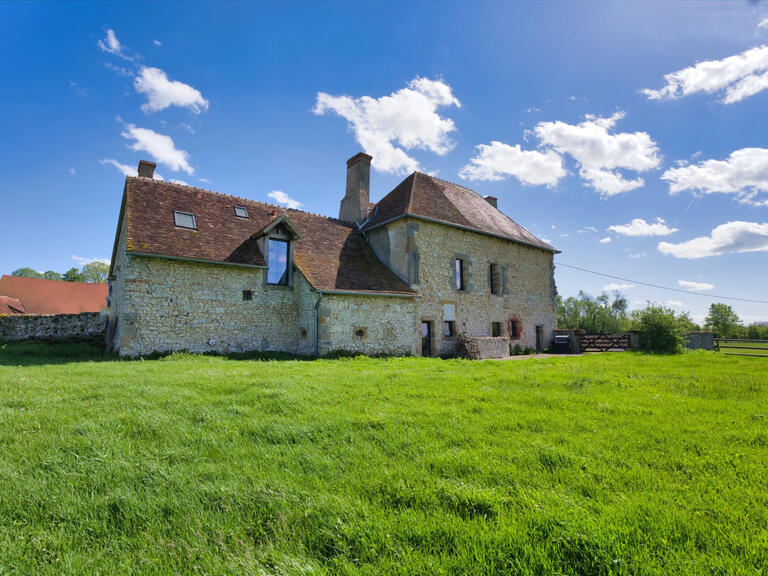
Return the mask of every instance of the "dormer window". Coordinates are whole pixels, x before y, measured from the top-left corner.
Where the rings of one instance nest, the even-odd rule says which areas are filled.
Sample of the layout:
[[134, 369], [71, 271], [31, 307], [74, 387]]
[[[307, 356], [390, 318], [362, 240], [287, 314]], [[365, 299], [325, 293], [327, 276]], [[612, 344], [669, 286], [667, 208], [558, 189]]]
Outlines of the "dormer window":
[[247, 219], [249, 218], [247, 208], [244, 206], [234, 206], [234, 208], [235, 216], [241, 218]]
[[174, 223], [176, 227], [189, 229], [196, 230], [196, 222], [194, 214], [190, 213], [183, 212], [177, 211], [173, 211], [174, 219]]
[[288, 286], [289, 282], [289, 269], [288, 265], [290, 252], [290, 241], [286, 239], [282, 239], [274, 237], [269, 237], [268, 264], [268, 273], [267, 284]]

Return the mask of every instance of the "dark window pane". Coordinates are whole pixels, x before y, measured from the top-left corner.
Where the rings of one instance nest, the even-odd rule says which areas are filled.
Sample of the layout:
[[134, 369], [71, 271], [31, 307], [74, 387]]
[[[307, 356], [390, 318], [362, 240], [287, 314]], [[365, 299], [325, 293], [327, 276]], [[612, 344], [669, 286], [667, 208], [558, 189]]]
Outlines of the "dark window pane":
[[495, 337], [500, 337], [501, 335], [501, 323], [497, 322], [493, 322], [492, 325], [492, 336]]
[[288, 241], [270, 238], [269, 243], [268, 272], [268, 277], [267, 281], [269, 284], [288, 285], [288, 263], [289, 245]]
[[444, 336], [447, 337], [453, 337], [455, 334], [455, 326], [454, 321], [445, 321], [444, 324]]
[[189, 213], [174, 211], [174, 222], [175, 226], [185, 228], [192, 229], [196, 229], [196, 225], [195, 218], [193, 214]]

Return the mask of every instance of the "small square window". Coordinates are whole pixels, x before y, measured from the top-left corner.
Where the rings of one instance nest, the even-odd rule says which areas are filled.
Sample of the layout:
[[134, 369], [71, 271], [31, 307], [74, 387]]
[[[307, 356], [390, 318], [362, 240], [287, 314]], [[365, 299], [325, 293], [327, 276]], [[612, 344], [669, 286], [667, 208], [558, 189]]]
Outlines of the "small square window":
[[234, 211], [236, 216], [242, 218], [249, 218], [247, 208], [243, 206], [234, 206]]
[[242, 300], [245, 301], [249, 301], [253, 299], [253, 291], [251, 290], [243, 290], [242, 295]]
[[455, 321], [444, 321], [444, 337], [450, 338], [455, 336]]
[[499, 322], [493, 322], [492, 325], [492, 336], [495, 337], [500, 337], [501, 335], [501, 323]]
[[191, 229], [196, 230], [196, 222], [194, 214], [190, 213], [182, 212], [178, 211], [174, 211], [174, 223], [176, 227]]

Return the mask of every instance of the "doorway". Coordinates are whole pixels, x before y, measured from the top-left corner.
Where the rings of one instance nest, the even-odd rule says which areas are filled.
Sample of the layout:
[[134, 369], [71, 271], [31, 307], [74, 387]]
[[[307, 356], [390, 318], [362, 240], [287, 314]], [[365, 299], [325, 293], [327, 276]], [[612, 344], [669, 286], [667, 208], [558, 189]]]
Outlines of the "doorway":
[[432, 356], [432, 343], [433, 337], [432, 322], [428, 321], [421, 321], [421, 337], [422, 341], [421, 350], [421, 355], [427, 357]]
[[543, 341], [543, 334], [544, 328], [542, 325], [538, 325], [535, 327], [536, 343], [536, 349], [537, 353], [542, 353], [544, 348]]

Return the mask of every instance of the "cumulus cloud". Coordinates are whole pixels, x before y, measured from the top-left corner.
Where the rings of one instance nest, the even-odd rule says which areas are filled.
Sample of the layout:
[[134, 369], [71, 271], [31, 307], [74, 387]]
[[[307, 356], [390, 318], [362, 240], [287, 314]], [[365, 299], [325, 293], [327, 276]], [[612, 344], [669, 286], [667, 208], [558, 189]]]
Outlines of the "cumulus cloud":
[[105, 38], [98, 40], [97, 45], [103, 52], [128, 60], [132, 60], [132, 58], [123, 53], [123, 48], [115, 34], [114, 30], [108, 29]]
[[677, 285], [684, 289], [694, 291], [707, 291], [715, 289], [715, 285], [708, 283], [689, 281], [679, 280]]
[[603, 286], [603, 291], [608, 292], [621, 291], [630, 289], [635, 286], [631, 284], [627, 284], [611, 283]]
[[765, 18], [759, 22], [757, 26], [759, 29], [768, 28], [768, 17]]
[[710, 236], [698, 237], [688, 241], [676, 244], [665, 242], [658, 243], [658, 250], [662, 253], [685, 259], [695, 259], [725, 254], [731, 254], [749, 252], [768, 251], [768, 222], [762, 224], [754, 222], [734, 221], [720, 225], [713, 229]]
[[180, 81], [169, 80], [165, 72], [159, 68], [147, 67], [142, 67], [134, 81], [134, 87], [137, 93], [144, 94], [148, 100], [140, 107], [147, 114], [157, 112], [172, 106], [177, 106], [186, 108], [196, 114], [207, 110], [209, 103], [202, 95], [200, 91]]
[[291, 197], [283, 191], [276, 190], [267, 194], [267, 196], [279, 204], [284, 205], [291, 209], [298, 209], [302, 207], [301, 203]]
[[609, 243], [612, 241], [611, 237], [605, 237], [599, 240], [601, 241], [598, 242], [605, 244]]
[[349, 129], [366, 153], [373, 155], [373, 166], [379, 171], [392, 173], [405, 173], [419, 169], [419, 163], [407, 154], [405, 150], [428, 150], [441, 156], [453, 149], [454, 144], [448, 135], [456, 129], [453, 120], [439, 116], [438, 108], [461, 105], [458, 99], [454, 97], [450, 86], [439, 80], [416, 78], [403, 88], [389, 95], [378, 98], [367, 96], [356, 98], [345, 95], [335, 96], [322, 92], [318, 93], [313, 112], [317, 115], [334, 113], [347, 120]]
[[595, 233], [598, 231], [596, 227], [592, 226], [585, 226], [577, 231], [578, 234], [581, 234], [591, 232]]
[[680, 301], [674, 300], [668, 300], [667, 303], [669, 306], [676, 307], [682, 307], [683, 305], [684, 304]]
[[165, 165], [175, 171], [183, 170], [190, 175], [194, 173], [194, 169], [189, 163], [189, 154], [185, 151], [176, 148], [172, 138], [149, 129], [138, 127], [132, 124], [125, 124], [124, 129], [121, 134], [124, 138], [135, 141], [128, 147], [135, 151], [145, 151], [156, 161]]
[[551, 150], [541, 152], [534, 150], [522, 150], [520, 145], [511, 146], [498, 141], [492, 141], [489, 145], [481, 144], [476, 147], [476, 155], [459, 172], [459, 176], [463, 179], [474, 180], [499, 181], [512, 176], [518, 179], [522, 184], [554, 186], [566, 173], [561, 155]]
[[157, 47], [161, 47], [162, 46], [162, 42], [158, 40], [153, 40], [153, 44]]
[[723, 193], [728, 194], [735, 194], [740, 202], [756, 205], [768, 205], [768, 201], [757, 199], [758, 193], [768, 192], [768, 148], [744, 148], [732, 152], [726, 160], [708, 159], [697, 164], [667, 169], [660, 178], [668, 182], [670, 195], [687, 190], [692, 190], [707, 194]]
[[701, 92], [711, 94], [725, 91], [721, 102], [728, 104], [735, 103], [754, 95], [768, 88], [768, 46], [763, 45], [751, 48], [741, 53], [719, 60], [713, 60], [700, 62], [693, 66], [664, 75], [666, 84], [659, 90], [647, 89], [641, 91], [650, 99], [658, 100], [673, 99]]
[[637, 237], [642, 236], [666, 236], [678, 231], [678, 229], [669, 227], [663, 218], [657, 218], [655, 222], [650, 223], [641, 218], [635, 218], [629, 224], [608, 226], [608, 230], [621, 235]]
[[541, 144], [563, 154], [571, 155], [578, 162], [580, 176], [605, 198], [610, 196], [635, 189], [645, 185], [642, 178], [626, 179], [620, 170], [629, 170], [635, 172], [643, 172], [656, 168], [660, 163], [661, 159], [657, 145], [646, 132], [611, 132], [617, 122], [625, 117], [625, 112], [620, 111], [607, 118], [587, 115], [584, 121], [578, 124], [570, 124], [560, 121], [539, 123], [533, 131]]
[[81, 266], [95, 262], [98, 262], [106, 264], [110, 264], [110, 258], [98, 258], [96, 257], [90, 258], [78, 256], [73, 254], [71, 258]]

